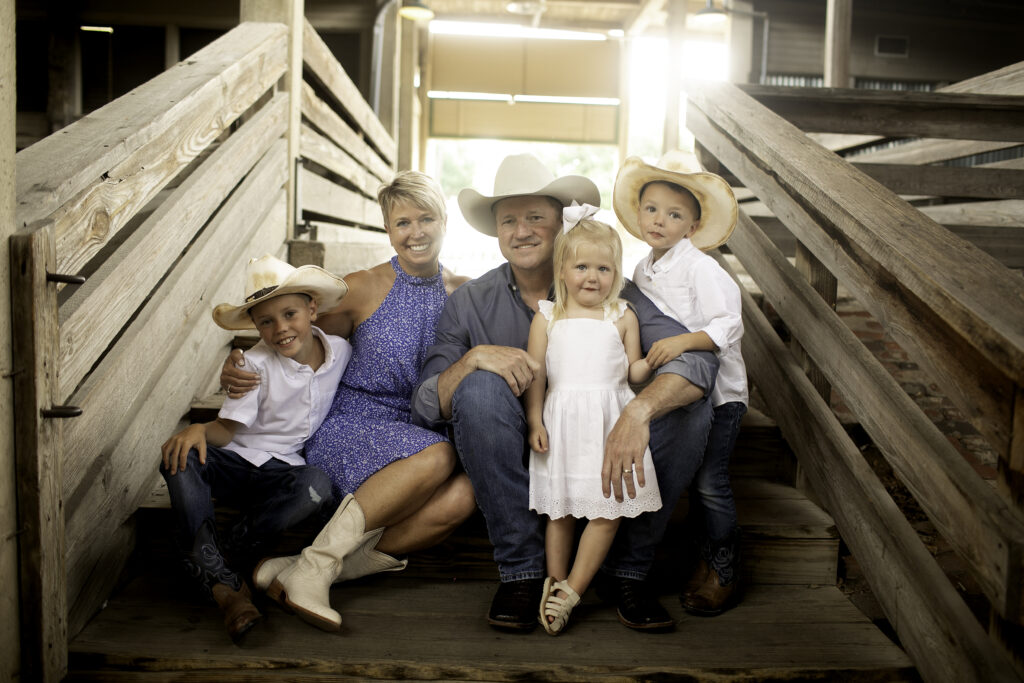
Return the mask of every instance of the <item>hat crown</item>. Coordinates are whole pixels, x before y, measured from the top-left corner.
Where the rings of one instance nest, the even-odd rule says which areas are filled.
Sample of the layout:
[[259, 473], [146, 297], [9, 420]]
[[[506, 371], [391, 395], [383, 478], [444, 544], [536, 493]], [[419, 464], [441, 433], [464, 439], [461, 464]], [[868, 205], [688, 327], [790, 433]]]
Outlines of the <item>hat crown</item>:
[[246, 267], [245, 282], [245, 300], [249, 301], [259, 295], [261, 296], [278, 287], [297, 269], [293, 266], [273, 256], [267, 254], [261, 257], [250, 259]]
[[661, 157], [656, 165], [659, 168], [677, 173], [700, 173], [704, 171], [699, 162], [694, 154], [681, 151], [682, 150], [670, 150]]
[[524, 195], [531, 194], [551, 184], [556, 179], [552, 172], [532, 154], [525, 153], [507, 156], [496, 171], [493, 194], [496, 197], [501, 196]]

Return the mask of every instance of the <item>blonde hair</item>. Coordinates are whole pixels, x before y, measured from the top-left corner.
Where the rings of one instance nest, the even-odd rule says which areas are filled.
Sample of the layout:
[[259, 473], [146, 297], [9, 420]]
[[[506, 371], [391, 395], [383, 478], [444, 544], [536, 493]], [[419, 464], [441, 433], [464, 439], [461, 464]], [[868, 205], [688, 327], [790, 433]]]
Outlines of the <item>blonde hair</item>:
[[555, 300], [552, 317], [552, 321], [566, 317], [565, 306], [568, 296], [568, 291], [562, 276], [563, 266], [576, 256], [579, 245], [587, 243], [597, 246], [607, 247], [611, 252], [615, 272], [612, 285], [602, 305], [606, 305], [618, 299], [624, 284], [624, 279], [621, 268], [622, 258], [622, 245], [619, 235], [610, 225], [593, 219], [583, 219], [567, 233], [560, 232], [555, 239], [553, 264], [555, 279]]
[[378, 192], [377, 197], [382, 213], [385, 225], [390, 226], [390, 214], [397, 203], [407, 203], [432, 213], [442, 224], [446, 222], [447, 217], [444, 196], [438, 184], [429, 175], [416, 171], [407, 170], [397, 173], [391, 183], [382, 186]]

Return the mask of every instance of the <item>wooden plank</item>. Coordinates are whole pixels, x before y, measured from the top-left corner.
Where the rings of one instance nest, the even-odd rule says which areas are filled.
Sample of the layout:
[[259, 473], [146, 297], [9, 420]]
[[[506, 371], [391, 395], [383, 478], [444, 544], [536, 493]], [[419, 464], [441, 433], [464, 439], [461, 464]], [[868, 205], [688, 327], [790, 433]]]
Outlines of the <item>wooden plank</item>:
[[170, 196], [117, 250], [115, 258], [110, 258], [61, 306], [61, 374], [60, 397], [68, 397], [110, 345], [108, 334], [98, 334], [96, 330], [105, 330], [112, 334], [121, 329], [232, 190], [264, 154], [273, 142], [285, 133], [288, 95], [279, 94], [227, 140]]
[[[72, 398], [86, 413], [67, 429], [67, 439], [77, 447], [66, 455], [64, 485], [69, 554], [73, 562], [77, 543], [86, 543], [96, 515], [116, 517], [125, 496], [135, 494], [135, 487], [118, 485], [126, 476], [130, 480], [137, 453], [112, 450], [138, 415], [140, 407], [160, 404], [163, 398], [150, 393], [163, 368], [179, 347], [175, 340], [185, 337], [197, 326], [221, 345], [230, 337], [211, 324], [208, 318], [213, 301], [208, 300], [212, 274], [223, 272], [225, 263], [244, 262], [253, 247], [246, 243], [276, 199], [286, 177], [286, 165], [282, 163], [286, 143], [282, 140], [269, 152], [195, 242], [88, 379]], [[185, 412], [190, 396], [184, 399], [181, 412], [172, 416], [175, 421]], [[76, 587], [74, 573], [69, 570], [69, 585]], [[231, 283], [237, 296], [239, 280]], [[280, 225], [280, 243], [283, 239], [283, 220]], [[147, 475], [154, 465], [145, 462]], [[129, 465], [114, 465], [124, 459]]]
[[926, 680], [1015, 680], [1014, 668], [995, 647], [929, 553], [844, 430], [813, 387], [746, 290], [741, 289], [745, 333], [743, 351], [750, 378], [759, 386], [773, 387], [767, 399], [773, 413], [818, 494], [832, 514], [843, 537], [862, 566], [872, 588], [901, 641]]
[[369, 197], [375, 198], [378, 190], [382, 184], [380, 179], [372, 174], [342, 149], [307, 125], [303, 125], [301, 132], [301, 156], [318, 164], [347, 180]]
[[301, 199], [303, 210], [332, 218], [341, 221], [383, 229], [383, 218], [378, 203], [343, 187], [306, 169], [302, 169], [300, 180]]
[[802, 130], [833, 133], [878, 134], [891, 137], [911, 136], [1007, 142], [1024, 142], [1024, 97], [1011, 95], [869, 90], [842, 88], [787, 87], [743, 84], [740, 88], [763, 105]]
[[396, 157], [396, 147], [395, 142], [376, 116], [348, 75], [334, 57], [330, 50], [310, 23], [306, 19], [303, 34], [303, 60], [313, 74], [335, 98], [337, 102], [346, 112], [389, 165], [393, 165]]
[[319, 98], [308, 83], [303, 83], [302, 94], [302, 113], [312, 124], [353, 158], [358, 160], [383, 182], [389, 182], [394, 174], [393, 169], [325, 102]]
[[[116, 571], [118, 558], [92, 539], [113, 537], [149, 494], [158, 475], [159, 445], [178, 425], [194, 393], [207, 383], [207, 374], [219, 367], [229, 333], [220, 331], [208, 317], [212, 303], [237, 298], [246, 260], [254, 253], [275, 253], [284, 240], [284, 165], [277, 163], [275, 185], [277, 191], [255, 185], [251, 196], [241, 199], [228, 219], [221, 222], [215, 236], [208, 230], [199, 238], [201, 251], [184, 256], [181, 267], [169, 278], [170, 298], [193, 296], [178, 333], [169, 335], [153, 324], [137, 330], [136, 340], [143, 342], [142, 353], [122, 360], [131, 367], [129, 378], [140, 384], [146, 366], [163, 370], [145, 379], [144, 390], [132, 392], [129, 424], [108, 436], [96, 437], [82, 448], [92, 457], [92, 470], [68, 501], [68, 591], [76, 599], [71, 632], [81, 629], [109, 595], [109, 573]], [[154, 351], [159, 345], [170, 350], [162, 360]], [[258, 215], [268, 202], [274, 206], [262, 219]], [[211, 280], [212, 272], [224, 277], [219, 284]], [[189, 289], [201, 289], [202, 299], [190, 294]], [[237, 226], [250, 226], [250, 232], [239, 232]], [[284, 158], [283, 145], [276, 156]], [[167, 311], [158, 311], [163, 319]]]
[[57, 305], [56, 284], [46, 281], [47, 272], [56, 272], [54, 226], [48, 222], [12, 236], [10, 242], [11, 320], [19, 323], [11, 326], [15, 475], [17, 498], [20, 612], [21, 676], [26, 680], [62, 680], [67, 670], [67, 629], [66, 616], [64, 520], [62, 513], [62, 421], [42, 416], [56, 403], [58, 379]]
[[856, 163], [852, 165], [897, 194], [912, 194], [990, 199], [1018, 199], [1024, 197], [1024, 170], [997, 168], [930, 166], [899, 164]]
[[958, 225], [1007, 227], [1020, 228], [1024, 227], [1024, 200], [1008, 200], [1004, 201], [971, 202], [918, 207], [920, 211], [934, 220], [945, 225]]
[[950, 545], [972, 566], [980, 585], [997, 611], [1006, 618], [1015, 622], [1024, 619], [1021, 587], [1024, 583], [1024, 517], [975, 473], [973, 469], [874, 356], [805, 281], [761, 230], [743, 213], [729, 245], [791, 331], [831, 383], [842, 388], [843, 398], [901, 479]]
[[886, 328], [896, 341], [930, 371], [946, 393], [1004, 457], [1009, 443], [1009, 398], [1024, 369], [1024, 282], [989, 256], [928, 219], [891, 192], [813, 143], [787, 122], [775, 116], [728, 84], [707, 84], [690, 92], [689, 126], [708, 149], [745, 182]]
[[[148, 591], [134, 583], [132, 593], [114, 601], [72, 647], [75, 678], [87, 667], [98, 676], [130, 671], [139, 676], [177, 680], [230, 676], [232, 680], [266, 680], [273, 675], [298, 680], [454, 680], [487, 681], [784, 680], [903, 680], [915, 675], [905, 654], [890, 642], [833, 587], [814, 589], [789, 587], [751, 588], [740, 606], [714, 619], [694, 621], [684, 615], [676, 600], [664, 600], [666, 608], [682, 622], [674, 633], [643, 634], [623, 629], [612, 610], [585, 597], [570, 627], [560, 638], [504, 633], [489, 628], [483, 618], [494, 589], [494, 581], [406, 580], [399, 574], [334, 587], [331, 601], [342, 610], [345, 647], [339, 649], [337, 635], [318, 632], [294, 617], [274, 610], [241, 650], [224, 638], [215, 607], [168, 600], [156, 582]], [[134, 617], [141, 608], [150, 616], [142, 633]]]
[[59, 269], [75, 273], [137, 210], [279, 78], [283, 70], [285, 39], [282, 26], [263, 24], [247, 24], [237, 28], [172, 69], [17, 155], [17, 219], [21, 225], [52, 215], [55, 222]]
[[966, 140], [954, 140], [930, 138], [923, 138], [896, 146], [855, 155], [851, 157], [859, 162], [917, 164], [921, 165], [935, 163], [1008, 148], [1017, 146], [1017, 143], [997, 142], [978, 142]]

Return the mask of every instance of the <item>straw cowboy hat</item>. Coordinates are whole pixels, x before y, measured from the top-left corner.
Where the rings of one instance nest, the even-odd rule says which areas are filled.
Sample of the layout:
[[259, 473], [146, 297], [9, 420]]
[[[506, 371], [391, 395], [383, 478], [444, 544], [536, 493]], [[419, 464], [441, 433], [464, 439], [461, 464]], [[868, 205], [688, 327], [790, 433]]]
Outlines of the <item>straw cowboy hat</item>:
[[702, 171], [695, 158], [680, 151], [666, 153], [659, 161], [657, 167], [647, 164], [639, 157], [630, 157], [625, 160], [617, 175], [613, 192], [613, 208], [622, 225], [635, 237], [643, 239], [638, 223], [640, 193], [646, 184], [656, 181], [664, 181], [676, 184], [689, 190], [697, 200], [701, 209], [700, 225], [689, 240], [702, 251], [714, 249], [727, 241], [735, 226], [738, 215], [738, 207], [732, 189], [724, 179], [717, 175]]
[[458, 203], [467, 222], [480, 232], [490, 236], [497, 236], [495, 217], [492, 212], [493, 205], [502, 199], [518, 196], [551, 196], [567, 207], [573, 201], [600, 206], [600, 193], [596, 185], [586, 177], [573, 175], [556, 178], [547, 167], [531, 154], [508, 155], [496, 171], [493, 194], [488, 197], [471, 188], [463, 189], [458, 196]]
[[226, 303], [218, 304], [212, 312], [215, 322], [223, 328], [231, 330], [254, 329], [254, 325], [249, 315], [249, 310], [260, 303], [271, 298], [287, 294], [306, 294], [316, 301], [318, 311], [327, 311], [335, 308], [348, 291], [348, 286], [342, 279], [317, 266], [305, 265], [297, 268], [266, 253], [263, 257], [249, 259], [245, 274], [245, 297], [243, 303], [237, 306]]

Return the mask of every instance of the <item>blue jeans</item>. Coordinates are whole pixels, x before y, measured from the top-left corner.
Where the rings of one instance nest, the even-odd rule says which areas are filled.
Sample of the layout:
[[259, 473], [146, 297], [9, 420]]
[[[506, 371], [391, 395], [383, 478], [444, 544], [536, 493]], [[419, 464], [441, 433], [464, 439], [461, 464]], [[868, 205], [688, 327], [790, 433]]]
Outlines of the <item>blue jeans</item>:
[[690, 493], [690, 511], [703, 517], [703, 531], [713, 541], [721, 541], [729, 536], [737, 525], [736, 507], [730, 483], [729, 463], [738, 435], [742, 418], [748, 408], [741, 402], [729, 402], [714, 408], [712, 425], [702, 463], [696, 474]]
[[[542, 517], [529, 509], [529, 479], [526, 417], [522, 405], [499, 375], [485, 371], [477, 371], [465, 377], [452, 398], [452, 423], [456, 447], [473, 486], [478, 504], [484, 516], [502, 582], [546, 576]], [[668, 414], [651, 423], [652, 455], [664, 504], [660, 511], [644, 514], [632, 520], [624, 519], [603, 569], [612, 575], [644, 579], [653, 562], [655, 548], [663, 536], [674, 507], [699, 466], [711, 420], [710, 403], [702, 400]]]
[[[187, 553], [194, 547], [197, 534], [206, 523], [212, 529], [214, 520], [213, 498], [243, 510], [244, 518], [233, 528], [231, 543], [240, 547], [258, 547], [312, 515], [328, 515], [337, 506], [331, 492], [331, 481], [321, 469], [311, 466], [293, 466], [273, 458], [258, 468], [232, 451], [208, 445], [205, 465], [199, 462], [198, 453], [194, 448], [189, 452], [186, 468], [172, 475], [163, 466], [160, 471], [167, 483], [174, 516], [176, 540], [181, 550]], [[212, 541], [218, 556], [221, 549]]]

